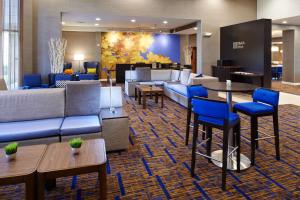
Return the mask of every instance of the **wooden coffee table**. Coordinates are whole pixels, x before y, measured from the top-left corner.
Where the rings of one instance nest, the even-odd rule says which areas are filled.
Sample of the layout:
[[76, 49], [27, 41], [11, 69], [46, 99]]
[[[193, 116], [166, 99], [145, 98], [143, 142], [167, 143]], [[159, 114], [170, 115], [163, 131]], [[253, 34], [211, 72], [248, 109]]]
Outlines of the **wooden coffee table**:
[[149, 95], [151, 99], [152, 97], [153, 93], [155, 96], [155, 102], [158, 103], [158, 99], [159, 95], [161, 98], [161, 106], [163, 109], [163, 100], [164, 92], [162, 88], [161, 87], [146, 85], [136, 85], [135, 90], [135, 99], [136, 101], [138, 97], [138, 103], [141, 104], [141, 97], [143, 100], [143, 109], [147, 108], [146, 107], [146, 96]]
[[104, 139], [96, 139], [92, 140], [85, 140], [82, 145], [80, 149], [80, 153], [77, 155], [72, 155], [71, 148], [67, 142], [50, 144], [39, 166], [37, 171], [38, 175], [38, 199], [40, 200], [44, 199], [44, 194], [45, 184], [47, 180], [54, 180], [60, 177], [72, 176], [87, 173], [98, 172], [98, 176], [100, 184], [100, 199], [106, 199], [106, 192], [107, 188], [106, 177], [106, 152]]
[[6, 159], [4, 150], [2, 148], [0, 151], [0, 185], [6, 185], [24, 183], [26, 184], [26, 199], [31, 200], [36, 199], [35, 190], [36, 185], [35, 183], [36, 175], [36, 171], [41, 160], [44, 154], [46, 149], [46, 145], [32, 145], [34, 146], [19, 147], [15, 160], [9, 161]]

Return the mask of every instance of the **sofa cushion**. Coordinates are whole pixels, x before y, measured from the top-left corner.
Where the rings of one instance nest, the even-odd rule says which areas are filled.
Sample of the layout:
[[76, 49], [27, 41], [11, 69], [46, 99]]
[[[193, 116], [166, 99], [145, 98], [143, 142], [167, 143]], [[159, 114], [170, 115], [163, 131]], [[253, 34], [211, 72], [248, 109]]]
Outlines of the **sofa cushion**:
[[60, 131], [60, 128], [62, 124], [63, 120], [63, 118], [55, 118], [51, 119], [36, 120], [28, 121], [12, 122], [4, 123], [0, 123], [0, 142], [5, 142], [16, 141], [33, 139], [49, 137], [54, 136], [58, 136]]
[[84, 134], [89, 133], [96, 133], [101, 131], [100, 121], [98, 116], [96, 115], [92, 115], [88, 116], [80, 116], [66, 117], [63, 122], [61, 129], [61, 133], [59, 133], [63, 136], [72, 135]]
[[125, 70], [125, 80], [136, 80], [137, 79], [137, 75], [135, 70], [129, 71], [131, 70], [127, 70], [126, 72]]
[[171, 73], [171, 81], [178, 81], [180, 76], [180, 70], [172, 70]]
[[171, 77], [171, 71], [173, 70], [151, 70], [151, 80], [154, 81], [170, 81]]
[[8, 122], [16, 121], [33, 120], [42, 119], [57, 118], [64, 117], [65, 101], [65, 89], [52, 88], [54, 89], [46, 89], [24, 90], [0, 91], [0, 122]]
[[169, 89], [186, 97], [187, 97], [187, 86], [182, 84], [168, 84], [167, 88], [168, 86], [168, 90]]
[[89, 81], [76, 81], [68, 82], [66, 88], [66, 116], [92, 115], [98, 115], [100, 112], [100, 82], [95, 80], [95, 81], [91, 80]]
[[140, 67], [136, 68], [136, 81], [151, 81], [151, 69], [148, 67]]
[[195, 73], [190, 73], [189, 78], [187, 84], [190, 85], [193, 83], [193, 79], [196, 78], [197, 74]]
[[183, 69], [180, 74], [180, 80], [181, 84], [189, 85], [188, 84], [188, 82], [191, 71], [190, 69]]

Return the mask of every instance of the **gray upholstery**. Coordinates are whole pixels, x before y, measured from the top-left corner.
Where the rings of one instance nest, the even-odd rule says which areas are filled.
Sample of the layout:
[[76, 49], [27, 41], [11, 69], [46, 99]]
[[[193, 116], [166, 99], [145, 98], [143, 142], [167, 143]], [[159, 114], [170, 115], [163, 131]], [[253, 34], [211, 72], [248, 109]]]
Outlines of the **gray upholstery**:
[[140, 82], [147, 81], [151, 81], [151, 68], [147, 67], [138, 67], [140, 68], [136, 68], [136, 81], [142, 81]]
[[0, 90], [7, 90], [7, 86], [4, 79], [0, 79]]
[[188, 85], [189, 78], [190, 76], [191, 70], [187, 69], [183, 69], [180, 74], [180, 83], [186, 85]]
[[44, 119], [64, 117], [65, 97], [65, 93], [64, 89], [37, 89], [35, 90], [24, 90], [4, 91], [0, 91], [0, 123], [3, 122], [22, 121], [27, 120]]
[[187, 86], [182, 84], [169, 84], [167, 85], [168, 89], [169, 89], [182, 95], [186, 97], [187, 97]]
[[66, 90], [66, 116], [91, 115], [98, 115], [100, 112], [100, 82], [98, 81], [74, 81], [67, 83]]
[[0, 123], [0, 142], [5, 142], [22, 140], [26, 140], [38, 138], [42, 138], [54, 136], [58, 136], [60, 131], [60, 128], [62, 124], [63, 120], [63, 118], [51, 118], [53, 119], [48, 119], [29, 121], [12, 122], [4, 123]]
[[82, 116], [66, 117], [63, 122], [61, 129], [61, 135], [63, 136], [72, 135], [76, 135], [90, 133], [96, 133], [101, 131], [101, 127], [99, 117], [96, 115], [92, 115], [90, 116]]

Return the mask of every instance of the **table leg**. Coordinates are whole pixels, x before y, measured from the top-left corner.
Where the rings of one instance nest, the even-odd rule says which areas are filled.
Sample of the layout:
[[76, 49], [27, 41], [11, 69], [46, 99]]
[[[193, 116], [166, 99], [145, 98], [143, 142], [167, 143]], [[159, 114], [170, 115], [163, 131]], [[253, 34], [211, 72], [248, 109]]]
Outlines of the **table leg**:
[[137, 99], [137, 88], [135, 88], [135, 102]]
[[156, 93], [155, 94], [155, 103], [158, 103], [158, 95], [160, 94]]
[[45, 178], [43, 174], [38, 174], [37, 194], [38, 200], [44, 200], [45, 196], [44, 198], [45, 181]]
[[141, 92], [142, 91], [138, 90], [138, 100], [139, 106], [141, 103]]
[[45, 185], [47, 191], [49, 191], [56, 187], [56, 179], [47, 179]]
[[164, 94], [162, 92], [161, 97], [161, 108], [163, 108], [164, 104]]
[[[227, 169], [230, 170], [237, 170], [237, 159], [236, 152], [230, 155], [227, 160]], [[212, 161], [213, 163], [219, 167], [222, 167], [222, 163], [221, 162], [217, 162], [220, 161], [222, 161], [223, 150], [218, 150], [213, 152], [212, 153], [212, 158], [214, 158]], [[240, 168], [241, 170], [248, 169], [250, 166], [250, 161], [245, 155], [241, 154], [240, 155]], [[232, 151], [232, 147], [234, 144], [233, 140], [234, 136], [233, 134], [233, 130], [230, 130], [228, 134], [228, 154]], [[231, 113], [232, 111], [232, 92], [227, 92], [226, 95], [226, 100], [229, 105], [230, 111]], [[219, 161], [216, 161], [214, 160], [218, 160]]]
[[143, 109], [146, 109], [146, 93], [142, 93], [143, 103]]
[[107, 187], [106, 172], [106, 163], [104, 163], [104, 164], [100, 166], [99, 174], [98, 179], [99, 177], [100, 191], [100, 198], [101, 200], [105, 200], [107, 197]]
[[35, 200], [37, 199], [36, 195], [36, 191], [35, 189], [36, 185], [35, 182], [36, 184], [35, 179], [35, 175], [31, 175], [33, 176], [28, 177], [25, 183], [26, 185], [25, 184], [26, 189], [25, 187], [26, 191], [26, 200]]

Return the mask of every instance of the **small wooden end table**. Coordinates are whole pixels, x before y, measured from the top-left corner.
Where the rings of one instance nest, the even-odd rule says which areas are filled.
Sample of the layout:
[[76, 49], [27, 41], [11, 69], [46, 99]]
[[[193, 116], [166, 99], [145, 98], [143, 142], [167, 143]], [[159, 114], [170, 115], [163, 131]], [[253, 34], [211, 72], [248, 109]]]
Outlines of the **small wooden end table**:
[[150, 95], [151, 98], [154, 93], [155, 96], [155, 102], [158, 103], [158, 98], [160, 95], [161, 99], [161, 108], [163, 108], [163, 101], [164, 92], [162, 88], [160, 87], [149, 85], [136, 85], [135, 90], [135, 100], [139, 99], [138, 100], [138, 103], [141, 104], [141, 97], [143, 100], [143, 109], [146, 109], [146, 96], [149, 95]]
[[37, 171], [38, 175], [38, 200], [44, 200], [44, 192], [46, 180], [54, 180], [60, 177], [72, 176], [87, 173], [98, 172], [98, 176], [100, 184], [100, 199], [106, 199], [107, 186], [106, 179], [106, 152], [104, 139], [95, 139], [93, 140], [85, 140], [81, 146], [80, 151], [78, 155], [73, 155], [71, 149], [71, 148], [67, 142], [50, 144], [39, 166]]
[[37, 199], [35, 191], [36, 183], [35, 181], [36, 177], [36, 170], [44, 154], [46, 149], [46, 145], [32, 145], [34, 146], [19, 147], [15, 160], [10, 161], [9, 162], [5, 156], [5, 153], [3, 149], [0, 150], [0, 185], [6, 185], [24, 183], [26, 184], [26, 200], [32, 200]]

